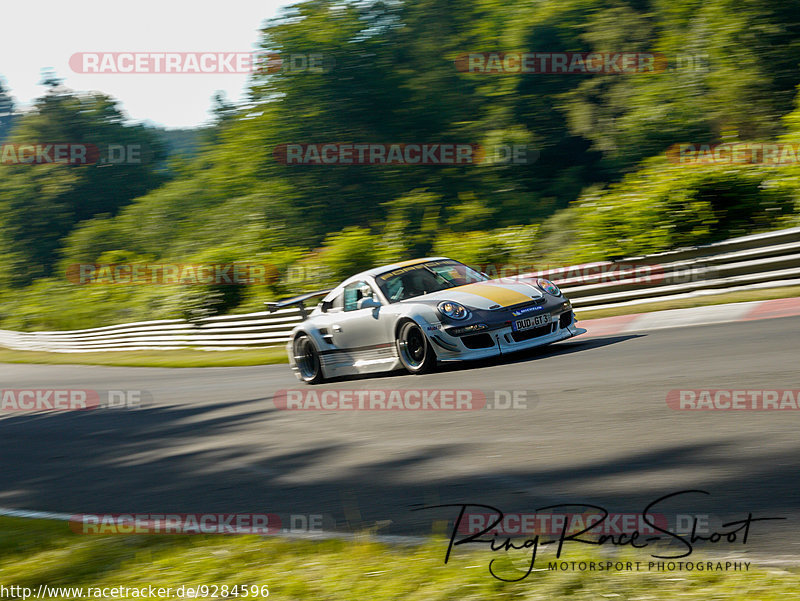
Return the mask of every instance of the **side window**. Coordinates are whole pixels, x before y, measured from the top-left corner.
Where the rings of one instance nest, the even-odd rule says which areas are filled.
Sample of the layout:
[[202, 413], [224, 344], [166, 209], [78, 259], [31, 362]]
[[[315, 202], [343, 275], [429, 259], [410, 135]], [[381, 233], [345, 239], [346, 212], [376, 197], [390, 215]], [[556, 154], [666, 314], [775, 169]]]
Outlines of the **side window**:
[[358, 301], [366, 297], [376, 298], [372, 289], [365, 281], [358, 281], [347, 285], [344, 289], [343, 299], [344, 311], [352, 311], [358, 309]]
[[343, 293], [339, 293], [334, 299], [332, 299], [330, 307], [327, 311], [342, 311], [343, 307]]

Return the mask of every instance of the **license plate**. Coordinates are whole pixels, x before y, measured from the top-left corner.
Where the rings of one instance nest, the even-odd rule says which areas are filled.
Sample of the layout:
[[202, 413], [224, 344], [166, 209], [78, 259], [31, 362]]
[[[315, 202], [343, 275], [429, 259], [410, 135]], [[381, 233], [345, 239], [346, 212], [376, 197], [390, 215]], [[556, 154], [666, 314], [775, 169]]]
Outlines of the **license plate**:
[[551, 315], [546, 313], [544, 314], [522, 319], [515, 320], [512, 324], [512, 331], [519, 331], [526, 330], [545, 325], [551, 323]]

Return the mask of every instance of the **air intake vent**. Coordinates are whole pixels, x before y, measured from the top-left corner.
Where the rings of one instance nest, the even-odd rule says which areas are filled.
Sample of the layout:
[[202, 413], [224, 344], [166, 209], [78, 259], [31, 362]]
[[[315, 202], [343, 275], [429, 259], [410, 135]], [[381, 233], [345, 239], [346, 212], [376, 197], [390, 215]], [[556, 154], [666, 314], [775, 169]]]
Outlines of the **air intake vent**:
[[466, 347], [472, 349], [490, 348], [494, 346], [494, 340], [491, 335], [487, 333], [465, 336], [461, 339]]
[[525, 341], [548, 334], [552, 331], [552, 324], [547, 325], [527, 330], [516, 332], [512, 332], [511, 336], [515, 342], [521, 342]]

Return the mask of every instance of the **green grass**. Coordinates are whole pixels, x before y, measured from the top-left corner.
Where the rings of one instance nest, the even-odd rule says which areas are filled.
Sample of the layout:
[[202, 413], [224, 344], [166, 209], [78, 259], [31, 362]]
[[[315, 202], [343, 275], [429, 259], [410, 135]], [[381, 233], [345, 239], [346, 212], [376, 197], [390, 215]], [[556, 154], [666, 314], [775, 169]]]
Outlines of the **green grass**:
[[741, 302], [769, 300], [794, 297], [800, 297], [800, 286], [790, 286], [781, 288], [724, 293], [692, 298], [670, 300], [597, 310], [587, 309], [575, 309], [576, 316], [580, 319], [593, 319], [638, 313], [652, 312], [672, 309], [696, 307]]
[[133, 367], [166, 367], [170, 368], [250, 366], [283, 363], [287, 362], [286, 349], [282, 346], [262, 349], [247, 349], [228, 351], [206, 351], [191, 349], [160, 351], [133, 351], [78, 353], [57, 353], [34, 351], [20, 351], [7, 349], [0, 347], [0, 363], [76, 364]]
[[[0, 584], [35, 588], [42, 584], [79, 587], [148, 586], [177, 588], [183, 585], [268, 585], [270, 598], [285, 601], [386, 601], [559, 600], [658, 600], [706, 601], [717, 598], [734, 601], [770, 601], [795, 598], [800, 586], [798, 571], [760, 568], [752, 563], [748, 572], [649, 572], [645, 571], [563, 572], [538, 571], [519, 583], [504, 583], [492, 578], [486, 570], [489, 562], [497, 552], [456, 550], [448, 565], [443, 564], [446, 541], [436, 541], [416, 547], [391, 547], [366, 540], [359, 542], [330, 541], [314, 542], [251, 536], [177, 536], [171, 535], [85, 536], [72, 533], [64, 522], [0, 518]], [[648, 561], [647, 554], [642, 551], [622, 559]], [[588, 560], [590, 556], [573, 552], [563, 560]], [[527, 563], [522, 555], [516, 565], [522, 567]], [[510, 569], [509, 564], [494, 569]], [[536, 565], [546, 568], [546, 561]]]

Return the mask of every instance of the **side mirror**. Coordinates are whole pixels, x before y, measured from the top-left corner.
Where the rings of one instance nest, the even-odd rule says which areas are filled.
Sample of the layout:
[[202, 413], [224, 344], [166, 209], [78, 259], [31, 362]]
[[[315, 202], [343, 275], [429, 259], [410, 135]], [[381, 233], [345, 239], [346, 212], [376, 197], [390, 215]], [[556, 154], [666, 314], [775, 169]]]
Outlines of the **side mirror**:
[[369, 297], [364, 297], [358, 301], [357, 306], [358, 309], [371, 308], [377, 308], [381, 306], [381, 303], [377, 300], [373, 298]]
[[330, 309], [332, 305], [332, 301], [323, 301], [321, 302], [321, 306], [320, 308], [322, 312], [326, 312]]

